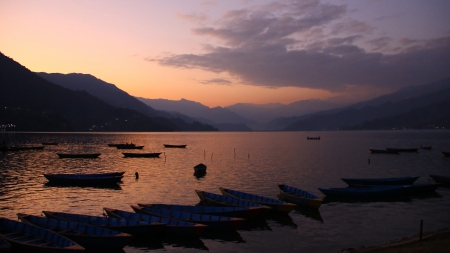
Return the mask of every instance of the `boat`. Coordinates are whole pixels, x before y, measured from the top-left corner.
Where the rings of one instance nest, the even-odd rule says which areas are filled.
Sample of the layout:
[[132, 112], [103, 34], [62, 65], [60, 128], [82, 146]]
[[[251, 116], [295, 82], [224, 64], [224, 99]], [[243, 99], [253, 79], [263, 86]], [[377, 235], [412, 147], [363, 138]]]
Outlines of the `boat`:
[[143, 149], [144, 146], [143, 145], [141, 146], [137, 146], [134, 144], [128, 144], [122, 145], [124, 144], [119, 144], [115, 146], [117, 147], [115, 148], [120, 149]]
[[411, 186], [410, 193], [413, 194], [426, 193], [433, 192], [437, 189], [443, 184], [441, 183], [419, 183], [417, 184], [413, 184], [409, 186]]
[[439, 183], [448, 184], [450, 184], [450, 176], [438, 175], [429, 175], [433, 180]]
[[108, 143], [110, 144], [106, 144], [110, 147], [125, 146], [135, 146], [135, 144], [131, 143]]
[[206, 214], [202, 214], [186, 212], [166, 210], [162, 209], [158, 209], [147, 207], [131, 205], [132, 209], [137, 213], [145, 214], [149, 215], [186, 221], [189, 222], [202, 224], [206, 225], [210, 228], [215, 229], [236, 229], [243, 225], [246, 219], [234, 217], [220, 216]]
[[311, 137], [307, 136], [307, 140], [320, 140], [320, 136], [316, 137]]
[[320, 207], [323, 201], [323, 199], [316, 196], [306, 191], [285, 184], [279, 183], [277, 184], [280, 190], [280, 194], [279, 197], [285, 201], [288, 202], [296, 204], [299, 206], [307, 207], [318, 208]]
[[26, 223], [50, 230], [66, 237], [86, 248], [123, 248], [131, 241], [132, 237], [130, 234], [124, 233], [118, 231], [91, 225], [70, 221], [64, 221], [59, 219], [47, 218], [42, 216], [38, 216], [20, 213], [16, 214], [22, 222]]
[[73, 252], [71, 253], [80, 252], [84, 252], [85, 248], [70, 239], [49, 230], [21, 222], [0, 217], [0, 237], [7, 241], [11, 245], [11, 249], [15, 252], [39, 252], [43, 253], [48, 252], [56, 253]]
[[8, 250], [9, 252], [9, 250], [11, 247], [11, 246], [8, 241], [4, 239], [0, 236], [0, 251]]
[[123, 157], [132, 158], [158, 158], [160, 156], [161, 152], [153, 153], [129, 153], [123, 152], [125, 153], [121, 153], [125, 156]]
[[406, 195], [411, 192], [411, 185], [385, 185], [381, 186], [368, 186], [358, 187], [336, 188], [319, 188], [320, 191], [326, 195], [326, 197], [357, 198], [363, 198], [386, 197], [391, 197], [395, 196]]
[[237, 206], [258, 207], [263, 207], [267, 209], [264, 213], [270, 210], [271, 210], [271, 208], [267, 206], [259, 204], [255, 202], [246, 201], [241, 199], [234, 198], [227, 196], [216, 194], [209, 192], [197, 190], [195, 190], [196, 193], [199, 197], [202, 203], [211, 205], [228, 206]]
[[444, 151], [441, 153], [445, 155], [443, 156], [450, 157], [450, 152], [444, 152]]
[[432, 146], [424, 146], [420, 145], [420, 148], [426, 150], [431, 150], [432, 148]]
[[188, 145], [184, 144], [178, 145], [176, 144], [164, 144], [163, 143], [164, 147], [169, 148], [184, 148]]
[[221, 187], [219, 187], [220, 192], [221, 190], [222, 195], [247, 201], [253, 202], [270, 207], [273, 211], [283, 213], [288, 213], [292, 211], [296, 206], [296, 204], [294, 204], [279, 200], [258, 195], [244, 192], [225, 188]]
[[20, 147], [16, 147], [20, 150], [43, 150], [44, 148], [44, 146], [18, 146]]
[[43, 142], [40, 144], [45, 145], [58, 145], [58, 142]]
[[189, 222], [168, 218], [137, 213], [129, 212], [117, 209], [108, 208], [104, 208], [104, 210], [108, 216], [114, 218], [135, 220], [139, 221], [152, 222], [160, 222], [166, 224], [166, 228], [164, 232], [169, 235], [188, 236], [198, 236], [204, 233], [208, 227], [207, 225]]
[[350, 186], [354, 186], [375, 185], [405, 185], [412, 184], [420, 177], [418, 176], [410, 176], [406, 177], [402, 177], [380, 178], [341, 178], [342, 180]]
[[44, 215], [48, 218], [58, 219], [68, 221], [73, 221], [114, 230], [133, 235], [158, 235], [163, 233], [166, 225], [160, 222], [151, 222], [132, 220], [116, 218], [95, 216], [62, 212], [43, 211]]
[[58, 153], [56, 154], [60, 157], [58, 158], [97, 158], [102, 154], [100, 153]]
[[202, 174], [206, 173], [207, 166], [205, 164], [201, 163], [195, 166], [194, 167], [194, 173], [197, 174]]
[[82, 174], [49, 174], [51, 173], [44, 174], [44, 177], [48, 179], [50, 183], [64, 184], [87, 185], [99, 185], [112, 184], [116, 184], [121, 181], [124, 172], [113, 172], [109, 173], [104, 173]]
[[234, 206], [214, 206], [192, 205], [187, 205], [165, 204], [150, 204], [138, 203], [138, 206], [148, 207], [158, 209], [163, 209], [167, 210], [187, 212], [203, 214], [208, 214], [220, 216], [237, 217], [241, 218], [250, 219], [258, 216], [263, 213], [267, 209], [264, 207], [252, 207], [238, 206], [240, 207]]
[[380, 149], [368, 149], [372, 152], [370, 153], [379, 154], [399, 154], [399, 151], [398, 150], [394, 150]]
[[417, 152], [419, 148], [386, 148], [386, 150], [392, 150], [400, 152]]

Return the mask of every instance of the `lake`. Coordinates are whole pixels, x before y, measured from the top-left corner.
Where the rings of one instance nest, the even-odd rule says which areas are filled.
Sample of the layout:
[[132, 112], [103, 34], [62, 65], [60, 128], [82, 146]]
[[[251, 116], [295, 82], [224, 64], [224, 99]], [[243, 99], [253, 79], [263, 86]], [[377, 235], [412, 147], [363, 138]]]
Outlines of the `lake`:
[[[417, 183], [430, 181], [429, 174], [450, 175], [450, 157], [444, 157], [441, 151], [450, 151], [450, 130], [431, 130], [425, 131], [354, 131], [319, 132], [236, 132], [134, 133], [0, 133], [1, 141], [18, 145], [39, 145], [43, 142], [59, 142], [57, 146], [47, 146], [42, 150], [35, 150], [0, 153], [0, 208], [2, 216], [16, 220], [18, 212], [40, 215], [43, 210], [69, 212], [102, 216], [102, 207], [107, 207], [133, 211], [129, 206], [139, 202], [154, 203], [199, 204], [199, 199], [194, 190], [202, 190], [220, 194], [219, 187], [223, 187], [275, 198], [279, 192], [276, 183], [281, 182], [306, 190], [316, 195], [323, 196], [318, 187], [346, 187], [341, 177], [383, 177], [420, 176]], [[301, 209], [295, 210], [286, 216], [271, 216], [259, 223], [239, 230], [235, 233], [205, 235], [196, 240], [171, 239], [167, 238], [136, 241], [124, 248], [124, 252], [304, 252], [337, 252], [345, 248], [355, 248], [380, 244], [396, 238], [408, 237], [419, 233], [420, 221], [424, 221], [424, 232], [449, 228], [450, 220], [450, 189], [441, 187], [435, 193], [393, 201], [362, 202], [354, 201], [327, 201], [316, 211]], [[89, 173], [103, 171], [126, 171], [120, 186], [112, 188], [80, 187], [57, 187], [48, 185], [42, 173]], [[107, 146], [108, 143], [122, 143], [127, 142], [145, 146], [141, 152], [162, 152], [160, 158], [125, 158], [121, 153], [126, 151]], [[432, 150], [420, 150], [414, 153], [402, 153], [398, 155], [370, 154], [369, 148], [417, 148], [421, 145], [432, 146]], [[63, 159], [57, 157], [57, 152], [89, 152], [102, 153], [98, 159]], [[201, 162], [208, 166], [206, 176], [195, 177], [193, 167]], [[186, 149], [164, 148], [163, 144], [187, 144]], [[320, 136], [321, 140], [307, 140], [307, 136]], [[135, 179], [135, 172], [139, 172], [139, 178]]]

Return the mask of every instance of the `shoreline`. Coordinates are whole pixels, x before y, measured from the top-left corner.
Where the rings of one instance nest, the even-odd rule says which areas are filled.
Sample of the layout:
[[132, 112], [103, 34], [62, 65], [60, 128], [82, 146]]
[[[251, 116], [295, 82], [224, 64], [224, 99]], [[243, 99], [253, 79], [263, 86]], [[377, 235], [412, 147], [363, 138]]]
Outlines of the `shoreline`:
[[450, 229], [441, 230], [423, 233], [421, 241], [419, 234], [409, 237], [404, 237], [399, 239], [395, 239], [383, 244], [375, 246], [367, 246], [369, 247], [362, 246], [358, 248], [353, 248], [343, 249], [338, 253], [416, 253], [439, 253], [450, 252]]

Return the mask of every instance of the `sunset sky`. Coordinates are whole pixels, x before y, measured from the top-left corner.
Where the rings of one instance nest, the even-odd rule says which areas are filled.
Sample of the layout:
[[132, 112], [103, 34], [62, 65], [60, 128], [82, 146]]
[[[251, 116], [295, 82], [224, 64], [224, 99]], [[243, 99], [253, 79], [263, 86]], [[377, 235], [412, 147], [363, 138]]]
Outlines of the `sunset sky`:
[[0, 51], [32, 71], [52, 73], [79, 73], [90, 74], [123, 90], [134, 96], [175, 100], [183, 98], [199, 102], [210, 107], [231, 105], [237, 103], [279, 103], [286, 104], [301, 100], [331, 98], [336, 101], [361, 101], [411, 85], [420, 85], [450, 76], [450, 0], [296, 0], [275, 1], [257, 0], [129, 0], [125, 1], [111, 0], [1, 0], [0, 5]]

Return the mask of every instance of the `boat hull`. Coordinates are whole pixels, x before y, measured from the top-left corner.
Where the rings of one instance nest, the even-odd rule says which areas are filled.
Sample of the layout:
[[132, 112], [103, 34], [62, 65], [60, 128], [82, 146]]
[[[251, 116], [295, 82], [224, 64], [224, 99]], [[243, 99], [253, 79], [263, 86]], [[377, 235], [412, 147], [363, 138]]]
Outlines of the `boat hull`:
[[320, 191], [326, 195], [326, 197], [345, 198], [370, 198], [389, 197], [407, 195], [411, 193], [411, 185], [393, 185], [391, 186], [376, 186], [358, 187], [336, 188], [319, 188]]
[[354, 186], [375, 185], [405, 185], [412, 184], [420, 177], [418, 176], [413, 176], [409, 177], [404, 177], [382, 178], [342, 178], [342, 180], [350, 186]]
[[278, 184], [278, 186], [280, 190], [280, 198], [288, 202], [296, 204], [305, 207], [318, 208], [322, 205], [323, 199], [316, 196], [310, 193], [294, 187], [283, 184]]
[[82, 154], [68, 153], [57, 153], [58, 157], [61, 158], [97, 158], [102, 154], [100, 153], [86, 153]]
[[439, 183], [448, 184], [450, 184], [450, 176], [436, 175], [429, 175], [433, 180]]
[[50, 183], [55, 184], [78, 185], [113, 185], [118, 183], [122, 180], [123, 176], [123, 172], [112, 172], [114, 173], [94, 174], [44, 174], [44, 177], [48, 179]]
[[125, 153], [121, 153], [125, 156], [123, 157], [132, 158], [159, 158], [159, 157], [161, 153], [131, 153], [123, 152]]

